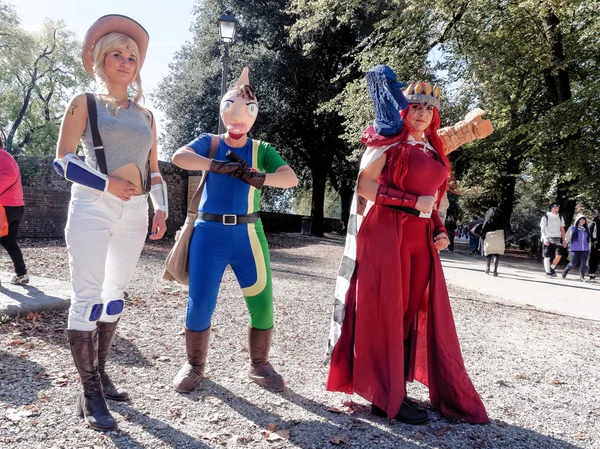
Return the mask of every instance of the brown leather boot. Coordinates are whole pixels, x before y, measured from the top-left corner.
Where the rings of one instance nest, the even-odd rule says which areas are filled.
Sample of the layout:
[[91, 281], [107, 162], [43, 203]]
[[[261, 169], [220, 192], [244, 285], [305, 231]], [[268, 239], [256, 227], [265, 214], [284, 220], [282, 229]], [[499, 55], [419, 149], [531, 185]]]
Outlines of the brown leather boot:
[[272, 391], [279, 392], [284, 391], [285, 387], [285, 383], [281, 375], [279, 375], [268, 361], [268, 356], [271, 344], [271, 340], [273, 328], [265, 330], [261, 330], [249, 327], [248, 335], [251, 364], [248, 374], [249, 378], [258, 384]]
[[176, 391], [181, 392], [191, 392], [199, 385], [204, 375], [206, 360], [210, 337], [210, 327], [203, 331], [193, 331], [189, 329], [185, 328], [186, 342], [187, 360], [178, 373], [173, 381], [173, 385]]
[[98, 366], [98, 330], [88, 331], [80, 331], [67, 329], [67, 335], [71, 351], [83, 388], [83, 393], [80, 394], [77, 401], [77, 411], [79, 415], [84, 417], [88, 425], [97, 430], [112, 430], [117, 428], [117, 423], [108, 410], [103, 393]]
[[118, 320], [115, 322], [98, 322], [98, 364], [101, 381], [105, 398], [117, 401], [129, 401], [129, 395], [127, 391], [118, 387], [113, 384], [105, 370], [106, 361], [116, 330], [118, 324]]

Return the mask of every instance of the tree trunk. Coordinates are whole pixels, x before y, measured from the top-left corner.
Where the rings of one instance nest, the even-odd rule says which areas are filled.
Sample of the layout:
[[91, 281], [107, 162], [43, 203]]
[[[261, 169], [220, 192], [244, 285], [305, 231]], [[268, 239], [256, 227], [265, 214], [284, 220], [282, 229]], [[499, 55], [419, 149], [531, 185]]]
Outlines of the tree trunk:
[[571, 224], [574, 217], [576, 205], [575, 192], [572, 192], [572, 188], [576, 181], [562, 181], [558, 183], [556, 200], [560, 207], [560, 215], [564, 218], [565, 224], [565, 232]]
[[353, 188], [349, 186], [345, 186], [340, 189], [339, 193], [341, 200], [341, 219], [344, 232], [348, 231], [347, 230], [347, 226], [350, 215], [351, 205], [354, 192]]
[[323, 236], [324, 222], [323, 224], [324, 216], [324, 203], [326, 180], [327, 179], [326, 172], [322, 167], [311, 167], [312, 177], [312, 203], [311, 214], [313, 219], [312, 222], [312, 227], [311, 234], [317, 236]]
[[509, 225], [513, 210], [514, 206], [515, 198], [515, 194], [516, 178], [514, 175], [512, 176], [501, 177], [501, 201], [499, 207], [503, 212], [504, 216], [505, 224]]

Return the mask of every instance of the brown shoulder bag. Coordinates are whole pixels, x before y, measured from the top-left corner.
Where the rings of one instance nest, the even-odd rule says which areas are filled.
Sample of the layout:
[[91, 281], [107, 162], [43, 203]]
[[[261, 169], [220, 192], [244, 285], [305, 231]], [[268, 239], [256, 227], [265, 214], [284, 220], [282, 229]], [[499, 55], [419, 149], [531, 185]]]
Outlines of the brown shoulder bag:
[[[176, 234], [174, 246], [167, 256], [165, 263], [165, 269], [162, 277], [164, 280], [175, 281], [183, 285], [189, 285], [189, 278], [188, 261], [189, 247], [194, 229], [194, 224], [197, 218], [199, 204], [209, 171], [205, 169], [198, 187], [189, 205], [186, 219], [182, 227]], [[220, 136], [213, 134], [208, 154], [208, 159], [213, 159], [217, 152], [220, 140]]]

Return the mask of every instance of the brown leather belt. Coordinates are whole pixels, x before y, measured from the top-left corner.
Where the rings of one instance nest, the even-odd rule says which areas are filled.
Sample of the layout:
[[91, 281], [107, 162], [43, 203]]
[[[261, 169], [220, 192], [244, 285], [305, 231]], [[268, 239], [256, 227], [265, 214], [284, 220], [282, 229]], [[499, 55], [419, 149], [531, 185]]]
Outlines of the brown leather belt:
[[208, 213], [198, 212], [198, 219], [215, 222], [219, 222], [225, 225], [233, 225], [242, 224], [253, 223], [257, 222], [260, 217], [260, 212], [255, 212], [250, 214], [244, 215], [227, 214], [221, 215]]

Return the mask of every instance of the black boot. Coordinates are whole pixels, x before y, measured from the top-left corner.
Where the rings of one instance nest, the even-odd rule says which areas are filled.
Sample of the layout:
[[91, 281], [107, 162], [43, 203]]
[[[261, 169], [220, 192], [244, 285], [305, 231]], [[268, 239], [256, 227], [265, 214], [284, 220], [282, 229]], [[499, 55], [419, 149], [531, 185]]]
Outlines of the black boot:
[[566, 267], [562, 273], [562, 278], [565, 279], [566, 279], [567, 276], [569, 271], [571, 270], [567, 268]]
[[80, 331], [67, 329], [67, 335], [73, 357], [83, 388], [83, 393], [80, 394], [77, 401], [77, 411], [79, 415], [84, 417], [88, 425], [97, 430], [112, 430], [117, 427], [117, 423], [108, 410], [103, 393], [98, 366], [98, 330], [88, 331]]
[[494, 269], [493, 273], [494, 277], [498, 277], [498, 273], [499, 257], [500, 256], [496, 255], [494, 257]]
[[129, 401], [129, 395], [127, 391], [117, 387], [113, 384], [105, 370], [105, 366], [108, 354], [111, 347], [114, 335], [115, 335], [118, 322], [118, 320], [115, 322], [98, 322], [98, 364], [101, 381], [105, 398], [117, 401]]
[[[408, 403], [406, 399], [401, 403], [402, 404], [399, 412], [394, 419], [398, 421], [413, 425], [424, 424], [428, 422], [428, 415], [426, 411], [422, 409], [413, 401], [411, 401], [412, 405]], [[387, 413], [372, 403], [371, 408], [371, 413], [379, 417], [387, 417]]]
[[487, 263], [485, 272], [487, 276], [488, 275], [489, 275], [490, 270], [491, 256], [487, 256]]

